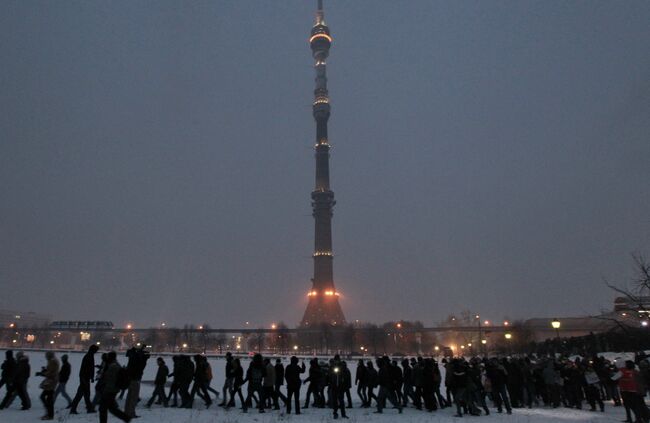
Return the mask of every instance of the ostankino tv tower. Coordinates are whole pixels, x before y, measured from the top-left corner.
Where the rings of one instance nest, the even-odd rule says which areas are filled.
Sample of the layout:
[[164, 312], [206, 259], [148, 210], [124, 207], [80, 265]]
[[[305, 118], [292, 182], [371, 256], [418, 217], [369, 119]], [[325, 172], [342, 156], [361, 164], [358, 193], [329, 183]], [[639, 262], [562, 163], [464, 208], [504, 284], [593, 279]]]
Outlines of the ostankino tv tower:
[[304, 328], [324, 323], [335, 325], [345, 324], [345, 318], [339, 303], [339, 294], [335, 289], [333, 277], [333, 259], [331, 222], [333, 214], [334, 194], [330, 188], [329, 173], [329, 165], [330, 145], [327, 132], [327, 125], [330, 114], [330, 104], [327, 87], [326, 66], [326, 61], [333, 40], [328, 27], [324, 21], [322, 0], [319, 0], [315, 23], [311, 31], [309, 41], [315, 63], [316, 74], [313, 107], [313, 116], [316, 122], [316, 142], [315, 146], [316, 168], [315, 188], [311, 195], [312, 201], [313, 216], [315, 221], [315, 246], [313, 255], [314, 271], [311, 290], [308, 294], [309, 302], [301, 323]]

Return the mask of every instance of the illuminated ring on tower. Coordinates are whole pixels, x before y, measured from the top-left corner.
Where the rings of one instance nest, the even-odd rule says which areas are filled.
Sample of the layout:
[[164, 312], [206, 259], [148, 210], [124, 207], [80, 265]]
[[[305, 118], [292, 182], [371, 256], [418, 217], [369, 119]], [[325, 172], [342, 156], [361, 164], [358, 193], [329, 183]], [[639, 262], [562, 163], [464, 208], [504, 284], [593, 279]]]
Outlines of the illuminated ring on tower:
[[323, 38], [327, 39], [330, 43], [333, 41], [332, 37], [324, 33], [319, 33], [310, 37], [309, 42], [310, 43], [311, 43], [319, 38]]

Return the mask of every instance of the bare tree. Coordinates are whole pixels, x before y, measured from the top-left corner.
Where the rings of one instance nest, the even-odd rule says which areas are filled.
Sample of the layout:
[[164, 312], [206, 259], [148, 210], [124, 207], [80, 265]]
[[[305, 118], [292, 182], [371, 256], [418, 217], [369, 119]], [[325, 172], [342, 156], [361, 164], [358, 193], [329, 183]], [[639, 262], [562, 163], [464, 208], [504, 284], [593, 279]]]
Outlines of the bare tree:
[[631, 322], [636, 326], [639, 322], [635, 318], [647, 320], [650, 318], [650, 313], [647, 306], [647, 300], [650, 295], [650, 264], [642, 255], [636, 254], [632, 254], [633, 264], [635, 275], [629, 282], [625, 284], [615, 283], [605, 280], [605, 284], [611, 289], [628, 301], [629, 305], [630, 313], [629, 317], [634, 319], [621, 319], [616, 316], [609, 317], [606, 315], [594, 317], [610, 321], [626, 333], [628, 333], [628, 329], [632, 327]]

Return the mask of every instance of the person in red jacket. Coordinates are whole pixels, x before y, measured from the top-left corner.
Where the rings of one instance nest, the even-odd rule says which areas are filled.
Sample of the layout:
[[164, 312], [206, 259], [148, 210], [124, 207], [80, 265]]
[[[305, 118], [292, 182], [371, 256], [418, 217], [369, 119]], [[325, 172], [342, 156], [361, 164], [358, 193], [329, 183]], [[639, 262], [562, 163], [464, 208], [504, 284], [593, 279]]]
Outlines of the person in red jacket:
[[625, 367], [620, 369], [621, 376], [618, 381], [619, 387], [626, 412], [626, 422], [632, 423], [631, 415], [631, 411], [634, 412], [635, 418], [634, 422], [639, 423], [647, 423], [649, 414], [648, 410], [643, 398], [645, 390], [640, 374], [635, 368], [635, 363], [629, 360], [625, 362]]

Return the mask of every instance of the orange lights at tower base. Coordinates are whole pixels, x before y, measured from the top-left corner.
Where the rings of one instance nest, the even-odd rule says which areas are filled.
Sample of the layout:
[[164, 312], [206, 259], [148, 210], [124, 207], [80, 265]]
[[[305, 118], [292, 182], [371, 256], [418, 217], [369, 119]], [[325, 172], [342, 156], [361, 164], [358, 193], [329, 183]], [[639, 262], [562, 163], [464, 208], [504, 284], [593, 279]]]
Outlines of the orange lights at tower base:
[[[321, 293], [325, 296], [327, 297], [336, 296], [336, 297], [340, 296], [340, 293], [336, 291], [331, 290], [327, 290]], [[311, 290], [313, 291], [308, 292], [307, 296], [310, 297], [314, 297], [319, 295], [319, 292], [315, 290]]]

